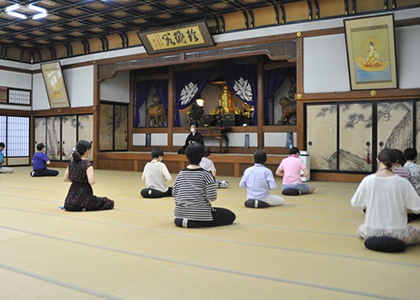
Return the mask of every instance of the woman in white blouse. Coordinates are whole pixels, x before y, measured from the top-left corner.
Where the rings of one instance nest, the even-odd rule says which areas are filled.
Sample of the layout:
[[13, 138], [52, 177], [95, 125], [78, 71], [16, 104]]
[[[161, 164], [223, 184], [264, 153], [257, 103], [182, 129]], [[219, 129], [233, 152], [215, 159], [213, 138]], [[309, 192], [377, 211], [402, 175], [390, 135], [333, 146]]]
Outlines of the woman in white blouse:
[[407, 245], [420, 244], [420, 229], [407, 225], [407, 209], [415, 213], [420, 213], [420, 199], [416, 192], [408, 180], [393, 174], [393, 166], [397, 159], [397, 155], [392, 149], [385, 149], [380, 152], [377, 160], [379, 168], [377, 172], [364, 178], [351, 200], [352, 207], [366, 208], [365, 221], [358, 229], [358, 233], [362, 238], [366, 239], [373, 236], [386, 236], [396, 238], [405, 242]]

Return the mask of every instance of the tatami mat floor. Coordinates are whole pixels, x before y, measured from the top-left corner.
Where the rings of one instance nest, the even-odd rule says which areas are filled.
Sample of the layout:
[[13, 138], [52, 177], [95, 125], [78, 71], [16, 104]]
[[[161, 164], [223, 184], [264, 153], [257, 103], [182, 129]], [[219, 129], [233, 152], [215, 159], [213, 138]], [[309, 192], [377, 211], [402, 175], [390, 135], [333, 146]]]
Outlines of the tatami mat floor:
[[[173, 225], [173, 198], [151, 200], [141, 198], [138, 193], [144, 186], [139, 173], [96, 170], [97, 184], [93, 187], [97, 196], [106, 196], [116, 201], [116, 207], [113, 211], [70, 213], [58, 209], [62, 204], [70, 184], [62, 182], [63, 168], [57, 178], [30, 178], [30, 167], [20, 167], [12, 174], [2, 174], [0, 182], [0, 300], [127, 299], [163, 300], [186, 299], [214, 300], [235, 299], [340, 299], [420, 299], [420, 246], [410, 248], [403, 254], [387, 254], [368, 251], [356, 234], [356, 227], [363, 222], [363, 213], [350, 207], [349, 201], [357, 186], [353, 183], [312, 182], [317, 187], [316, 194], [297, 197], [286, 197], [286, 206], [260, 210], [248, 209], [243, 206], [246, 191], [238, 187], [239, 178], [225, 177], [230, 183], [229, 189], [218, 190], [218, 199], [213, 205], [231, 209], [237, 214], [235, 225], [209, 229], [181, 229]], [[412, 224], [419, 228], [420, 221]]]

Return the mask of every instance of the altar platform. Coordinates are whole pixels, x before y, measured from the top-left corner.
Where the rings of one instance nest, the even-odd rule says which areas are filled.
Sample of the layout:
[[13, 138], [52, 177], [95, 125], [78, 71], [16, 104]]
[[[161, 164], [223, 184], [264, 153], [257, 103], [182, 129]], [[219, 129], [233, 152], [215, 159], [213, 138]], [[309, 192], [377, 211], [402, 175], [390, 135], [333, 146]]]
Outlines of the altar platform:
[[[97, 169], [112, 170], [135, 171], [135, 172], [142, 171], [146, 163], [151, 160], [151, 156], [150, 152], [99, 152], [97, 155]], [[244, 170], [254, 164], [253, 154], [221, 153], [212, 153], [210, 159], [214, 162], [218, 175], [227, 176], [242, 176]], [[165, 152], [163, 161], [166, 165], [170, 173], [177, 173], [189, 164], [185, 155], [180, 155], [175, 152]], [[287, 157], [287, 155], [273, 154], [268, 154], [266, 166], [274, 172], [276, 170], [282, 159]]]

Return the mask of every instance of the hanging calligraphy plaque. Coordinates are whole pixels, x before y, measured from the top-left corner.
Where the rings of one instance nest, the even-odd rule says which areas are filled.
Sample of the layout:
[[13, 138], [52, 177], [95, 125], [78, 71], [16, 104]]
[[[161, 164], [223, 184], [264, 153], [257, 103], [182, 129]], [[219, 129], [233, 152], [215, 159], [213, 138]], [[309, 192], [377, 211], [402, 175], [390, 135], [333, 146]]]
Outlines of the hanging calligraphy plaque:
[[214, 41], [207, 26], [206, 22], [202, 21], [203, 22], [185, 24], [181, 26], [174, 26], [166, 28], [162, 28], [157, 30], [151, 30], [138, 33], [140, 39], [148, 54], [157, 54], [190, 49], [206, 47], [215, 45]]

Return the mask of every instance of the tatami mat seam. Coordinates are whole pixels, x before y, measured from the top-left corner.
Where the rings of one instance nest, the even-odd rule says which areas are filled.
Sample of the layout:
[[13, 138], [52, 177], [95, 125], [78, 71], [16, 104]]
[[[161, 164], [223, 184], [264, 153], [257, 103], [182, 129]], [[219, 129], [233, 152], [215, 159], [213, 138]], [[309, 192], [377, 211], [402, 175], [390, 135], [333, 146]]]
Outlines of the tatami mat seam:
[[[268, 214], [274, 216], [285, 216], [307, 218], [311, 219], [330, 220], [346, 222], [360, 222], [362, 221], [357, 219], [343, 218], [336, 218], [322, 217], [310, 216], [302, 214], [293, 214], [281, 212], [261, 212], [256, 210], [252, 210], [252, 211], [248, 208], [235, 208], [235, 211], [239, 211], [244, 212], [248, 214], [262, 214], [266, 215]], [[16, 196], [2, 193], [0, 196], [5, 197], [19, 198], [27, 200], [43, 202], [47, 202], [61, 204], [64, 202], [56, 200], [39, 199], [32, 197], [28, 197]], [[136, 213], [140, 213], [161, 215], [165, 215], [169, 216], [169, 214], [164, 214], [154, 213], [139, 211], [133, 211], [127, 210], [119, 209], [117, 210]], [[152, 203], [173, 205], [173, 203], [169, 203], [164, 201], [155, 201], [147, 201], [145, 202]], [[141, 198], [133, 200], [122, 200], [125, 201], [134, 201], [132, 202], [145, 201]], [[308, 206], [301, 205], [301, 207], [306, 207]], [[308, 207], [311, 208], [318, 208], [316, 207]]]
[[[156, 256], [109, 247], [97, 245], [89, 243], [51, 236], [44, 234], [36, 233], [25, 230], [16, 229], [5, 226], [0, 226], [0, 228], [31, 234], [42, 237], [80, 245], [130, 255], [155, 260], [189, 266], [192, 267], [226, 273], [272, 281], [304, 286], [326, 290], [334, 291], [348, 294], [372, 297], [389, 300], [409, 300], [406, 298], [398, 298], [372, 293], [363, 292], [354, 290], [338, 288], [334, 287], [300, 281], [292, 280], [270, 276], [256, 274], [217, 267], [180, 260], [167, 258]], [[100, 296], [112, 300], [121, 300], [121, 298], [116, 297], [106, 294], [102, 294], [97, 296]], [[69, 287], [73, 285], [75, 290], [80, 289], [89, 291], [89, 294], [95, 292], [95, 291], [79, 287], [71, 284], [67, 284]], [[48, 278], [41, 275], [32, 274], [36, 278], [41, 278], [47, 282]], [[64, 283], [60, 281], [55, 281], [59, 284], [62, 283], [64, 287]], [[0, 263], [0, 268], [4, 265]], [[31, 271], [26, 273], [31, 275]], [[11, 266], [8, 270], [12, 270]], [[21, 270], [23, 272], [27, 272], [25, 271]], [[50, 279], [54, 281], [56, 280]]]
[[0, 262], [0, 268], [7, 270], [26, 276], [40, 280], [59, 286], [87, 294], [97, 297], [99, 297], [111, 300], [125, 300], [125, 299], [112, 295], [87, 288], [65, 282], [45, 276], [38, 274], [25, 270], [7, 265]]
[[[285, 251], [302, 253], [325, 256], [335, 257], [365, 261], [412, 267], [420, 268], [420, 264], [414, 264], [398, 262], [393, 261], [376, 259], [347, 255], [338, 254], [315, 251], [306, 250], [294, 248], [276, 246], [253, 243], [240, 241], [236, 241], [218, 238], [201, 236], [190, 234], [175, 232], [167, 231], [165, 230], [148, 228], [136, 225], [129, 225], [110, 222], [83, 219], [65, 216], [61, 216], [45, 213], [41, 213], [51, 216], [77, 220], [79, 221], [86, 222], [97, 223], [110, 226], [116, 226], [120, 227], [137, 229], [173, 235], [177, 235], [186, 237], [197, 238], [206, 240], [210, 240], [217, 241], [225, 243], [264, 248], [281, 250]], [[27, 231], [2, 225], [0, 225], [0, 228], [3, 228], [19, 232], [27, 232], [31, 234], [38, 235], [42, 235], [44, 234], [33, 232]], [[26, 211], [18, 209], [10, 209], [12, 210], [38, 214], [35, 212]], [[45, 235], [50, 238], [55, 239], [60, 239], [62, 238], [51, 236]], [[74, 242], [78, 243], [77, 241]]]

